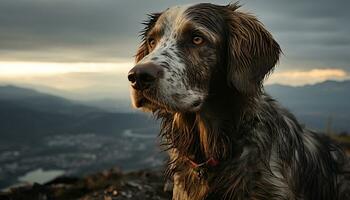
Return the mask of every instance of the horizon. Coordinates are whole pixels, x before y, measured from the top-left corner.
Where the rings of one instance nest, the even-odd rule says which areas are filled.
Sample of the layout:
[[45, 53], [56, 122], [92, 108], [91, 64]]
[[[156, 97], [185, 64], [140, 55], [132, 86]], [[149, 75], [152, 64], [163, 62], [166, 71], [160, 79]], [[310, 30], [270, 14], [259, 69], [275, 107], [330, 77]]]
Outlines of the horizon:
[[[59, 92], [78, 93], [77, 96], [83, 92], [85, 98], [99, 99], [110, 98], [125, 99], [129, 98], [129, 84], [127, 78], [127, 72], [133, 65], [127, 62], [119, 63], [71, 63], [67, 64], [57, 63], [7, 62], [3, 65], [0, 61], [0, 85], [11, 85], [34, 89], [43, 92], [48, 92], [55, 95]], [[349, 74], [345, 70], [327, 68], [323, 69], [316, 68], [309, 70], [299, 70], [281, 71], [277, 69], [265, 80], [264, 85], [271, 85], [276, 84], [295, 87], [318, 84], [327, 81], [343, 81], [350, 80]], [[101, 95], [97, 98], [95, 94]]]
[[[125, 95], [120, 96], [120, 91], [116, 93], [109, 88], [103, 91], [91, 90], [88, 88], [79, 89], [71, 90], [57, 89], [52, 87], [41, 85], [27, 85], [23, 84], [1, 83], [0, 81], [0, 88], [8, 87], [12, 87], [22, 89], [27, 89], [44, 94], [51, 95], [62, 98], [72, 101], [77, 101], [82, 103], [85, 102], [92, 102], [101, 100], [104, 101], [115, 101], [115, 106], [119, 103], [126, 103], [131, 105], [131, 101], [129, 97], [129, 92], [128, 88], [122, 91]], [[267, 92], [269, 95], [271, 91], [268, 91], [274, 86], [278, 86], [286, 88], [292, 88], [296, 89], [299, 88], [303, 88], [311, 86], [311, 87], [325, 84], [326, 83], [333, 83], [342, 84], [350, 82], [350, 79], [342, 80], [334, 80], [328, 79], [308, 84], [298, 85], [292, 85], [280, 83], [270, 83], [264, 84], [265, 90], [267, 87]], [[276, 98], [275, 95], [271, 97]], [[90, 105], [94, 107], [97, 105]], [[121, 111], [126, 111], [122, 109]]]
[[[153, 0], [149, 3], [134, 1], [108, 1], [90, 2], [58, 0], [47, 2], [36, 0], [14, 2], [9, 0], [0, 2], [0, 17], [0, 24], [3, 28], [0, 37], [1, 44], [0, 49], [0, 84], [10, 84], [30, 87], [37, 86], [72, 92], [83, 90], [92, 93], [100, 93], [101, 97], [108, 96], [128, 97], [129, 84], [126, 77], [128, 70], [134, 66], [133, 56], [141, 40], [137, 35], [142, 28], [142, 22], [148, 13], [160, 11], [176, 4], [168, 0], [160, 2]], [[346, 52], [350, 52], [350, 28], [342, 25], [350, 18], [350, 14], [344, 10], [349, 2], [343, 0], [339, 0], [339, 4], [345, 6], [338, 6], [328, 1], [319, 1], [317, 5], [303, 1], [283, 2], [271, 0], [263, 3], [256, 0], [242, 0], [240, 10], [252, 13], [265, 25], [281, 46], [284, 53], [274, 71], [266, 81], [266, 85], [277, 84], [296, 86], [300, 86], [322, 82], [328, 80], [336, 80], [341, 81], [350, 79], [349, 58]], [[197, 3], [197, 0], [180, 0], [177, 4]], [[227, 5], [227, 1], [218, 0], [210, 2]], [[131, 10], [135, 11], [133, 15], [129, 15]]]

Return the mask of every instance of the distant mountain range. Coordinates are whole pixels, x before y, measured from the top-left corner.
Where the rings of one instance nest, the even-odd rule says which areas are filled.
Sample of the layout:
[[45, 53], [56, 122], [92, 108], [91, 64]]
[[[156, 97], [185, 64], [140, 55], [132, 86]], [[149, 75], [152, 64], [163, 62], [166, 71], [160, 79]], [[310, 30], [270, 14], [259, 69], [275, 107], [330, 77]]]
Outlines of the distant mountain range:
[[279, 101], [282, 105], [286, 107], [296, 115], [300, 121], [304, 123], [309, 127], [323, 131], [327, 130], [327, 126], [337, 132], [346, 131], [350, 131], [350, 81], [327, 81], [312, 85], [307, 85], [298, 87], [294, 87], [281, 85], [270, 85], [266, 87], [266, 91], [273, 97]]
[[[108, 133], [122, 130], [128, 127], [140, 128], [145, 127], [156, 126], [156, 122], [142, 114], [133, 112], [130, 106], [130, 102], [126, 100], [122, 101], [115, 99], [103, 99], [91, 101], [82, 101], [72, 100], [36, 91], [36, 90], [13, 86], [0, 86], [0, 135], [2, 138], [15, 139], [35, 138], [33, 134], [39, 135], [57, 132], [65, 132], [69, 133], [84, 132], [103, 132]], [[303, 124], [304, 123], [309, 127], [323, 131], [328, 127], [338, 132], [350, 130], [350, 81], [327, 81], [318, 84], [295, 87], [275, 84], [266, 86], [266, 91], [283, 105], [291, 110]], [[31, 134], [22, 134], [29, 131]]]
[[143, 114], [135, 113], [124, 113], [108, 112], [102, 109], [82, 104], [76, 101], [67, 100], [67, 99], [35, 91], [35, 90], [13, 86], [0, 86], [0, 135], [2, 141], [11, 140], [31, 141], [41, 136], [53, 134], [91, 132], [106, 133], [119, 132], [127, 128], [141, 128], [154, 127], [156, 123], [151, 119]]

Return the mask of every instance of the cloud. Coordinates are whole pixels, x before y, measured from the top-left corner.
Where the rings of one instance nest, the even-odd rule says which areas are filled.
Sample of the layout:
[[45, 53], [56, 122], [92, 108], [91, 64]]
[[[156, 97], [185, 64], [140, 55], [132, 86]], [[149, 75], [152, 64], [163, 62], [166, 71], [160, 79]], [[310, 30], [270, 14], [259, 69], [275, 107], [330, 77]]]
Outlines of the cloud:
[[[129, 83], [127, 79], [127, 73], [133, 66], [133, 62], [115, 63], [48, 63], [4, 62], [0, 62], [0, 84], [13, 84], [32, 87], [42, 89], [42, 85], [51, 89], [43, 88], [47, 91], [63, 90], [71, 93], [71, 96], [77, 99], [83, 98], [128, 98], [129, 94]], [[312, 84], [328, 80], [343, 80], [350, 79], [350, 73], [342, 69], [336, 68], [316, 68], [309, 70], [282, 70], [278, 69], [267, 79], [266, 84], [272, 84], [276, 83], [281, 84], [299, 86], [299, 85]]]
[[18, 79], [35, 76], [33, 77], [52, 75], [57, 75], [71, 73], [77, 73], [100, 72], [122, 72], [124, 73], [133, 66], [133, 63], [126, 63], [128, 62], [120, 63], [58, 63], [36, 62], [0, 62], [0, 79]]
[[64, 97], [68, 91], [70, 97], [77, 99], [98, 99], [100, 98], [129, 99], [129, 83], [127, 79], [127, 73], [132, 67], [134, 63], [34, 63], [12, 62], [0, 62], [0, 84], [11, 84], [35, 88], [45, 92], [57, 92], [57, 94], [63, 94]]
[[307, 84], [312, 84], [320, 82], [327, 80], [343, 80], [350, 79], [350, 77], [349, 73], [344, 70], [340, 69], [335, 69], [329, 68], [327, 69], [315, 69], [304, 71], [306, 70], [297, 70], [278, 72], [273, 73], [269, 78], [266, 83], [267, 84], [271, 84], [276, 83], [288, 85], [299, 86]]
[[[138, 33], [142, 28], [141, 24], [147, 13], [160, 11], [175, 4], [187, 4], [201, 1], [193, 0], [181, 0], [177, 1], [165, 0], [151, 0], [147, 1], [131, 0], [126, 1], [104, 0], [53, 0], [49, 1], [41, 0], [1, 0], [0, 5], [0, 61], [64, 62], [131, 62], [139, 41]], [[349, 71], [349, 56], [347, 55], [350, 50], [350, 26], [347, 26], [350, 16], [348, 9], [350, 5], [350, 1], [340, 0], [333, 2], [328, 0], [310, 1], [299, 0], [291, 1], [267, 0], [263, 1], [255, 0], [242, 0], [242, 9], [257, 15], [271, 32], [280, 44], [285, 54], [281, 60], [281, 67], [291, 70], [298, 66], [298, 70], [312, 69], [316, 66], [332, 66]], [[215, 0], [211, 3], [226, 4], [230, 1], [222, 0]]]

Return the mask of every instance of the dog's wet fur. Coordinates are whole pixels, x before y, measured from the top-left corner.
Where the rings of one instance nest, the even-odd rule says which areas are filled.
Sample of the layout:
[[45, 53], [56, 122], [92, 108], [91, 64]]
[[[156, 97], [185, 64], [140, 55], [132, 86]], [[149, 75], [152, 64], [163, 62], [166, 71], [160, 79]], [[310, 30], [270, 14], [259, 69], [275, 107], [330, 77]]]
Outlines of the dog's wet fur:
[[[254, 199], [279, 200], [283, 199], [318, 200], [331, 200], [340, 199], [338, 177], [344, 162], [343, 152], [326, 138], [307, 129], [297, 121], [295, 117], [264, 92], [262, 82], [273, 69], [278, 61], [281, 51], [279, 46], [272, 36], [255, 17], [239, 10], [239, 4], [231, 4], [223, 6], [204, 3], [200, 4], [173, 7], [161, 13], [151, 14], [145, 24], [146, 28], [142, 32], [143, 41], [136, 54], [136, 65], [151, 63], [161, 67], [161, 72], [154, 83], [146, 89], [131, 89], [133, 104], [137, 107], [154, 113], [161, 121], [161, 138], [170, 156], [165, 174], [174, 181], [173, 200], [229, 200]], [[220, 162], [216, 167], [208, 167], [206, 177], [200, 177], [195, 169], [189, 164], [189, 160], [199, 163], [206, 162], [209, 158], [214, 158]], [[201, 37], [197, 43], [193, 42], [195, 37]]]

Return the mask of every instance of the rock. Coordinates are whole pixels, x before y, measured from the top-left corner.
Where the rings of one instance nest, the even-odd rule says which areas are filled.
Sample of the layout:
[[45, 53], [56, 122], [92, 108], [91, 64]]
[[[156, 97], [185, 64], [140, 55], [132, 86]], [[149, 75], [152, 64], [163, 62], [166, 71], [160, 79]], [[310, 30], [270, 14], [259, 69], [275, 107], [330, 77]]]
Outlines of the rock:
[[30, 186], [26, 186], [14, 188], [7, 192], [0, 192], [0, 200], [4, 199], [19, 200], [71, 200], [75, 199], [86, 200], [155, 200], [164, 200], [171, 199], [171, 192], [163, 192], [164, 180], [161, 170], [141, 170], [136, 172], [122, 173], [118, 167], [110, 170], [106, 170], [100, 173], [94, 174], [81, 178], [60, 177], [43, 185], [37, 184]]
[[142, 190], [143, 187], [139, 184], [133, 181], [129, 181], [128, 183], [127, 181], [127, 185], [128, 185], [132, 187], [136, 188], [140, 190]]

